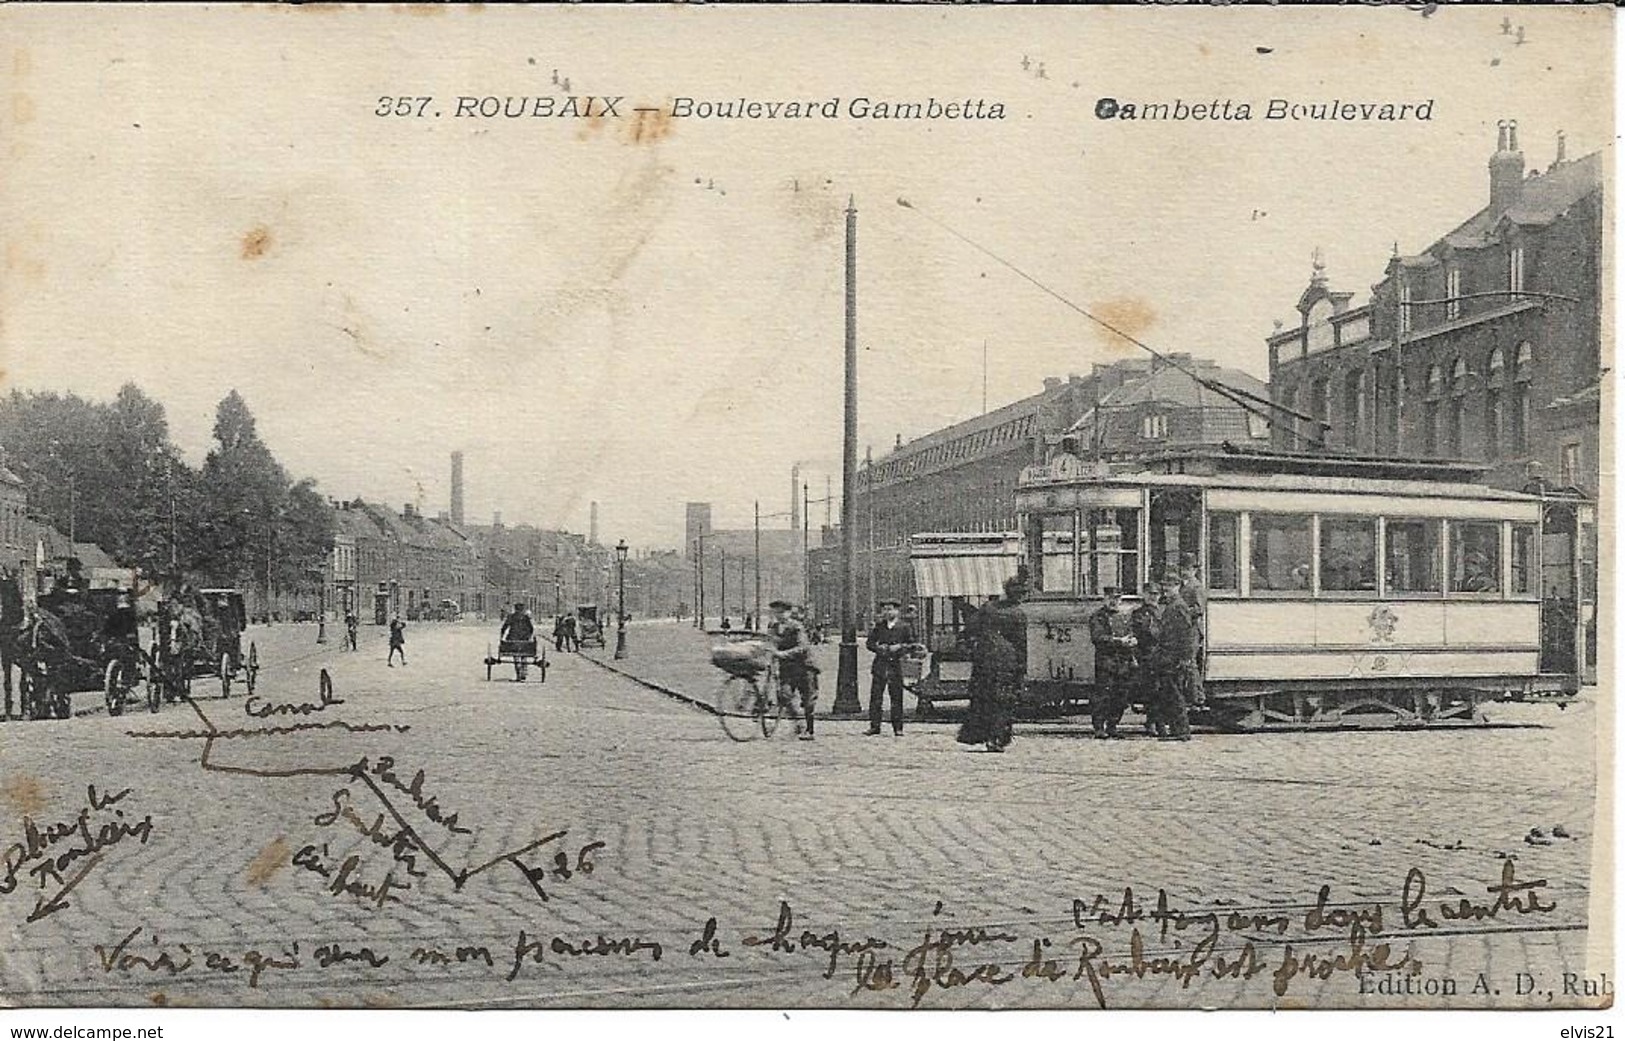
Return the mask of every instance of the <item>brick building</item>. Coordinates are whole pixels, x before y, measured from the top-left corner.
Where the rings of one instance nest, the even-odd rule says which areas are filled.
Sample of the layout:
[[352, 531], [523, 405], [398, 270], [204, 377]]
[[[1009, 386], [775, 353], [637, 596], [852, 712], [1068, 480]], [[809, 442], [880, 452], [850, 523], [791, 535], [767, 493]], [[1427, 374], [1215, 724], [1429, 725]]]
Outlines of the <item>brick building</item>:
[[1526, 170], [1515, 124], [1503, 123], [1489, 166], [1488, 202], [1473, 215], [1413, 256], [1395, 252], [1366, 304], [1351, 306], [1354, 294], [1331, 290], [1321, 258], [1297, 304], [1298, 324], [1268, 337], [1273, 399], [1313, 420], [1276, 423], [1275, 446], [1284, 449], [1325, 447], [1364, 454], [1458, 458], [1484, 462], [1492, 484], [1519, 489], [1527, 482], [1533, 462], [1555, 483], [1598, 494], [1603, 205], [1601, 157], [1596, 153], [1569, 161], [1559, 134], [1555, 160], [1544, 170]]
[[329, 602], [335, 612], [344, 608], [346, 594], [351, 595], [359, 618], [382, 625], [393, 615], [416, 619], [450, 599], [463, 611], [479, 611], [481, 565], [473, 539], [443, 518], [428, 518], [409, 503], [398, 514], [384, 506], [359, 499], [335, 504], [335, 540], [329, 551], [328, 573], [333, 584]]
[[[1234, 442], [1262, 445], [1271, 436], [1266, 419], [1200, 382], [1225, 385], [1265, 400], [1268, 387], [1256, 377], [1181, 352], [1165, 362], [1155, 358], [1133, 358], [1094, 367], [1088, 377], [1048, 378], [1040, 393], [897, 446], [859, 471], [856, 482], [855, 506], [858, 601], [863, 610], [881, 594], [910, 599], [914, 582], [907, 551], [909, 535], [926, 532], [991, 532], [1012, 530], [1017, 522], [1013, 495], [1023, 467], [1043, 461], [1050, 447], [1070, 441], [1080, 453], [1117, 461], [1182, 447]], [[839, 533], [825, 532], [824, 545], [809, 555], [810, 603], [818, 614], [830, 617], [838, 605], [840, 576]]]

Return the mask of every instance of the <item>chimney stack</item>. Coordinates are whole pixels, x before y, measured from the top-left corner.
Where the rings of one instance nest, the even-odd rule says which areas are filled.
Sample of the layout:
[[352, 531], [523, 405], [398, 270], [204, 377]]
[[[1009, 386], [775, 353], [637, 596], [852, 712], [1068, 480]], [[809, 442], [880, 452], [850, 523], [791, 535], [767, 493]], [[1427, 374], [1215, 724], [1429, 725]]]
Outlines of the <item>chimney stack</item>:
[[792, 465], [791, 476], [791, 496], [790, 527], [792, 531], [800, 531], [802, 527], [801, 510], [802, 493], [801, 488], [799, 463]]
[[464, 479], [463, 466], [464, 458], [461, 450], [451, 453], [451, 483], [450, 516], [452, 524], [459, 527], [463, 526], [465, 518], [464, 509]]
[[1516, 121], [1511, 120], [1498, 122], [1498, 149], [1489, 161], [1490, 183], [1490, 209], [1497, 213], [1504, 212], [1518, 196], [1524, 177], [1524, 158], [1518, 146]]
[[493, 512], [492, 528], [497, 529], [502, 529], [502, 515], [500, 510]]
[[589, 535], [589, 545], [595, 546], [599, 544], [599, 510], [597, 501], [591, 501], [590, 506]]

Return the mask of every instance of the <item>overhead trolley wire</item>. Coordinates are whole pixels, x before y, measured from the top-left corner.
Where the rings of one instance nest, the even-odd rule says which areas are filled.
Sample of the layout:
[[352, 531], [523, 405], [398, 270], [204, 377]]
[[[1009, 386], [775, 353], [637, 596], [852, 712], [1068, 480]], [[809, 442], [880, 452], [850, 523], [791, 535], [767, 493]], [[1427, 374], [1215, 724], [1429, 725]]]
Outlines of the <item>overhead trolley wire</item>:
[[[1091, 312], [997, 253], [911, 203], [900, 196], [896, 201], [899, 206], [918, 214], [951, 235], [1007, 268], [1029, 283], [1070, 309], [1148, 353], [1159, 361], [1182, 372], [1199, 385], [1229, 400], [1250, 414], [1271, 421], [1275, 418], [1252, 402], [1264, 405], [1269, 409], [1315, 425], [1317, 430], [1329, 430], [1329, 425], [1281, 404], [1203, 376], [1178, 360], [1160, 351]], [[1310, 435], [1307, 439], [1316, 447], [1326, 447], [1320, 435]]]

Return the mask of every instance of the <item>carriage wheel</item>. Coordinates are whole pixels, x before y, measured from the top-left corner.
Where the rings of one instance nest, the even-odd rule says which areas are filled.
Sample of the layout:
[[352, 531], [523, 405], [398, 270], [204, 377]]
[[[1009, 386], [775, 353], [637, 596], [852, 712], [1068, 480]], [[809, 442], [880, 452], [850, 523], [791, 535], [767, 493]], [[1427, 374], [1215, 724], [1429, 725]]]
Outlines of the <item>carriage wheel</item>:
[[146, 663], [145, 678], [147, 704], [150, 712], [157, 712], [161, 703], [162, 689], [162, 683], [159, 662], [158, 646], [155, 642], [151, 647]]
[[257, 655], [257, 646], [251, 640], [245, 671], [245, 682], [248, 695], [253, 695], [255, 689], [259, 667]]
[[234, 670], [231, 655], [227, 652], [222, 652], [219, 657], [218, 668], [222, 691], [222, 697], [230, 698], [231, 686]]
[[126, 686], [124, 668], [121, 662], [114, 660], [108, 662], [104, 674], [104, 696], [109, 716], [120, 716], [124, 710]]

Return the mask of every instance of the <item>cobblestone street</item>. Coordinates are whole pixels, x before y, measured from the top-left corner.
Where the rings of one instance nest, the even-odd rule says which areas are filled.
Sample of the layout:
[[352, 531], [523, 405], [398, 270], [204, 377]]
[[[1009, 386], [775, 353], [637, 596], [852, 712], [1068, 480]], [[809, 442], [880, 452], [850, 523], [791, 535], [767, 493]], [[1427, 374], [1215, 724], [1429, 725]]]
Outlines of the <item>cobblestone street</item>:
[[[308, 625], [252, 629], [264, 667], [256, 699], [210, 697], [160, 712], [1, 726], [0, 814], [11, 877], [1, 898], [0, 1002], [22, 1004], [506, 1005], [1027, 1006], [1594, 1006], [1586, 978], [1590, 893], [1595, 706], [1506, 709], [1497, 720], [1530, 725], [1465, 731], [1200, 736], [1190, 745], [1090, 741], [1071, 723], [1024, 724], [1005, 756], [961, 749], [949, 723], [911, 725], [902, 739], [864, 736], [860, 721], [821, 721], [817, 741], [729, 741], [712, 715], [572, 654], [552, 655], [546, 683], [485, 682], [486, 627], [418, 625], [409, 630], [406, 667], [386, 668], [383, 632], [365, 626], [359, 654], [315, 644]], [[706, 701], [705, 636], [671, 623], [638, 623], [623, 669]], [[322, 667], [334, 680], [329, 704], [318, 693]], [[821, 707], [834, 700], [831, 656]]]

